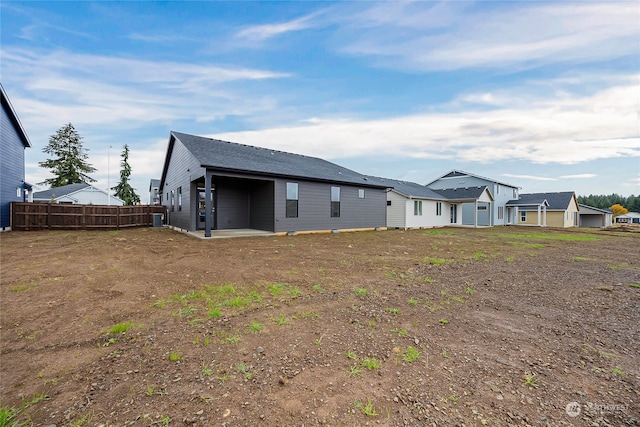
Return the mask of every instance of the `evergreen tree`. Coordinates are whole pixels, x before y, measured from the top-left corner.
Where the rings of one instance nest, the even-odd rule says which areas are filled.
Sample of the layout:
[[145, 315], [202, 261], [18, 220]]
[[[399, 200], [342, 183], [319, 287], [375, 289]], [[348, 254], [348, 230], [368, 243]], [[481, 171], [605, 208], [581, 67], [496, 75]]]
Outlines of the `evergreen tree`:
[[125, 144], [121, 155], [122, 159], [121, 164], [120, 181], [116, 186], [111, 189], [115, 191], [115, 196], [123, 201], [125, 205], [133, 205], [139, 203], [141, 200], [129, 183], [129, 178], [131, 174], [131, 168], [128, 162], [129, 154], [129, 148], [127, 144]]
[[39, 163], [39, 166], [50, 170], [56, 177], [47, 179], [39, 184], [47, 184], [53, 187], [58, 187], [70, 184], [95, 182], [96, 180], [86, 175], [97, 170], [87, 162], [87, 151], [82, 146], [82, 138], [71, 123], [68, 124], [59, 129], [55, 134], [50, 136], [48, 145], [42, 151], [56, 157]]

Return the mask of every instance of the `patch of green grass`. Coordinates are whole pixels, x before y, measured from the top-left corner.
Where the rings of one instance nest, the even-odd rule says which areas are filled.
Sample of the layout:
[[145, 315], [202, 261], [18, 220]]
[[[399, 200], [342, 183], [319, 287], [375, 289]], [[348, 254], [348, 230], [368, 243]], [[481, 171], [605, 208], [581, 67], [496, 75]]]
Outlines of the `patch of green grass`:
[[174, 316], [182, 317], [186, 317], [192, 314], [197, 311], [197, 309], [191, 306], [186, 307], [182, 308], [174, 312]]
[[353, 291], [358, 295], [363, 296], [367, 296], [368, 294], [368, 293], [367, 289], [363, 288], [354, 288]]
[[163, 300], [158, 300], [152, 304], [152, 307], [161, 308], [163, 308], [165, 304], [165, 301]]
[[427, 256], [423, 258], [423, 263], [427, 264], [436, 265], [442, 265], [447, 264], [453, 262], [453, 260], [451, 259], [437, 258]]
[[249, 328], [251, 332], [258, 333], [262, 331], [263, 327], [264, 326], [260, 323], [256, 321], [253, 321], [249, 326]]
[[432, 229], [430, 230], [424, 231], [424, 234], [429, 235], [442, 235], [446, 236], [453, 235], [457, 234], [453, 231], [448, 230]]
[[610, 269], [615, 270], [621, 269], [622, 268], [626, 268], [628, 267], [628, 263], [625, 262], [620, 264], [615, 265], [617, 264], [610, 265]]
[[288, 324], [288, 322], [287, 318], [285, 314], [280, 314], [279, 316], [274, 319], [275, 323], [280, 326], [282, 326]]
[[480, 251], [474, 253], [472, 258], [475, 260], [480, 260], [487, 257], [487, 256], [484, 252]]
[[171, 350], [169, 353], [169, 360], [173, 362], [177, 362], [180, 361], [181, 357], [180, 353], [176, 350]]
[[380, 368], [381, 364], [381, 362], [375, 358], [366, 357], [360, 362], [361, 366], [362, 366], [370, 370], [376, 370], [376, 371]]
[[461, 303], [465, 303], [465, 299], [464, 298], [459, 296], [453, 295], [452, 297], [451, 295], [451, 300]]
[[428, 277], [425, 277], [424, 280], [425, 283], [429, 283], [429, 284], [434, 282], [434, 280]]
[[507, 263], [511, 263], [515, 261], [515, 257], [513, 256], [508, 256], [510, 257], [506, 257], [505, 260]]
[[285, 292], [285, 287], [289, 285], [285, 283], [272, 283], [274, 284], [270, 284], [266, 287], [272, 296], [276, 296], [283, 295]]
[[358, 358], [354, 350], [350, 349], [346, 352], [347, 359], [348, 358], [353, 360], [357, 360]]
[[384, 311], [389, 313], [392, 314], [398, 315], [399, 313], [399, 309], [393, 308], [385, 308]]
[[407, 336], [408, 333], [406, 329], [401, 329], [395, 328], [390, 331], [398, 334], [403, 337]]
[[32, 284], [28, 285], [20, 285], [12, 287], [10, 289], [11, 292], [18, 292], [29, 291], [34, 288], [37, 287], [37, 284]]
[[629, 286], [628, 287], [634, 288], [636, 289], [640, 289], [640, 284], [636, 284], [632, 283], [627, 285]]
[[360, 402], [362, 401], [357, 400], [354, 402], [354, 406], [358, 409], [365, 415], [369, 416], [374, 417], [378, 415], [372, 402], [368, 397], [366, 403]]
[[417, 305], [420, 301], [418, 299], [414, 298], [410, 298], [408, 301], [408, 304], [413, 306], [417, 306]]
[[612, 292], [614, 290], [610, 287], [606, 286], [600, 286], [596, 289], [604, 291]]
[[420, 358], [420, 353], [417, 348], [413, 347], [414, 346], [409, 346], [406, 351], [403, 357], [403, 360], [410, 363]]
[[465, 290], [465, 294], [469, 295], [473, 295], [478, 292], [477, 291], [469, 287], [468, 286]]
[[236, 371], [242, 374], [245, 379], [248, 380], [252, 379], [255, 374], [252, 369], [252, 367], [248, 365], [243, 362], [241, 362], [236, 365]]
[[621, 369], [620, 367], [616, 367], [612, 369], [612, 373], [616, 375], [624, 377], [625, 375], [626, 377], [626, 372]]
[[445, 325], [449, 323], [449, 321], [447, 319], [443, 318], [442, 317], [439, 321], [439, 322], [441, 325]]
[[218, 307], [217, 307], [208, 311], [207, 315], [211, 318], [216, 318], [221, 317], [222, 313], [220, 308]]
[[353, 365], [352, 365], [349, 370], [348, 373], [349, 376], [356, 376], [361, 374], [361, 370], [358, 364], [357, 363]]
[[590, 261], [590, 258], [578, 256], [574, 256], [572, 259], [575, 261]]
[[315, 285], [313, 285], [312, 288], [314, 291], [320, 292], [324, 290], [321, 285], [317, 284]]
[[223, 342], [227, 344], [237, 344], [239, 341], [240, 343], [241, 338], [238, 334], [229, 334], [223, 338]]
[[123, 333], [127, 331], [135, 326], [134, 322], [121, 322], [111, 327], [108, 331], [108, 333], [113, 334]]

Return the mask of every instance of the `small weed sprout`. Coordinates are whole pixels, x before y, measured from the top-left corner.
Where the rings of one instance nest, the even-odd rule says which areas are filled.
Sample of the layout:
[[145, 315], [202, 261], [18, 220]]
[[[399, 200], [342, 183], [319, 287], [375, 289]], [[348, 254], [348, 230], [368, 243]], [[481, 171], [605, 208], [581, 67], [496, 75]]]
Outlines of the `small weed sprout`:
[[385, 312], [387, 312], [391, 314], [395, 314], [395, 315], [399, 314], [399, 309], [393, 308], [384, 308]]
[[358, 358], [354, 350], [350, 349], [346, 352], [347, 359], [348, 358], [352, 360], [357, 360]]
[[366, 403], [360, 402], [362, 401], [357, 400], [354, 402], [354, 406], [358, 409], [364, 414], [368, 416], [374, 417], [378, 415], [372, 402], [368, 397]]
[[538, 386], [537, 382], [535, 379], [535, 374], [533, 373], [525, 373], [523, 377], [524, 379], [523, 385], [528, 386], [535, 388], [539, 387]]
[[313, 285], [312, 288], [314, 291], [320, 292], [324, 290], [323, 289], [321, 285], [317, 284], [315, 285]]
[[415, 361], [420, 358], [420, 352], [415, 347], [409, 346], [406, 351], [403, 357], [403, 360], [410, 363]]
[[626, 376], [626, 372], [621, 369], [621, 368], [616, 366], [616, 367], [612, 369], [612, 373], [619, 376], [623, 377]]
[[368, 293], [367, 289], [363, 288], [354, 288], [354, 292], [359, 295], [361, 296], [365, 296], [369, 294]]
[[134, 327], [134, 322], [122, 322], [113, 326], [109, 329], [108, 333], [113, 334], [123, 333]]
[[171, 418], [167, 416], [165, 416], [160, 419], [162, 425], [167, 426], [169, 426], [170, 422], [171, 422]]
[[274, 319], [275, 323], [280, 326], [282, 326], [288, 324], [288, 321], [285, 314], [281, 314], [276, 318]]
[[380, 368], [381, 364], [381, 362], [375, 358], [371, 358], [367, 357], [361, 361], [360, 364], [364, 367], [370, 370], [374, 370], [376, 371]]
[[640, 289], [640, 284], [636, 284], [632, 283], [627, 285], [629, 286], [629, 287], [637, 289]]
[[322, 342], [323, 336], [322, 336], [319, 338], [314, 340], [314, 343], [319, 346], [323, 343]]
[[250, 324], [250, 328], [251, 332], [258, 333], [262, 331], [263, 327], [264, 326], [260, 323], [256, 321], [255, 321]]
[[416, 305], [420, 302], [419, 300], [414, 298], [410, 298], [408, 301], [408, 304], [414, 306], [418, 306]]
[[217, 307], [208, 311], [208, 317], [213, 318], [217, 318], [221, 317], [222, 313], [220, 308], [218, 307]]
[[180, 361], [181, 357], [181, 356], [179, 352], [175, 350], [171, 350], [169, 353], [169, 360], [173, 362], [177, 362]]
[[465, 290], [465, 294], [469, 295], [473, 295], [478, 292], [470, 287], [467, 287]]
[[361, 370], [357, 363], [351, 366], [348, 373], [349, 376], [356, 376], [360, 374], [361, 372]]
[[443, 318], [442, 317], [439, 321], [440, 324], [444, 326], [445, 325], [449, 323], [449, 321], [447, 319]]
[[396, 333], [403, 337], [407, 336], [408, 333], [406, 329], [405, 329], [394, 328], [390, 331]]

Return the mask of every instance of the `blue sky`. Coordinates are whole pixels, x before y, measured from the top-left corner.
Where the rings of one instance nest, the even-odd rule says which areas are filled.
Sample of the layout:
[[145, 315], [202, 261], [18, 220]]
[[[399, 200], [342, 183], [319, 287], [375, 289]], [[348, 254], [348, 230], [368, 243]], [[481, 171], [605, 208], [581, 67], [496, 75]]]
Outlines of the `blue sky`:
[[47, 158], [42, 149], [58, 128], [71, 121], [82, 136], [101, 189], [118, 179], [121, 146], [130, 144], [133, 185], [146, 203], [150, 178], [160, 178], [169, 134], [172, 130], [325, 158], [361, 173], [425, 183], [455, 168], [519, 186], [523, 192], [574, 191], [579, 195], [616, 193], [624, 195], [640, 194], [640, 5], [637, 1], [581, 2], [502, 1], [396, 2], [23, 2], [1, 1], [1, 81], [34, 147], [27, 151], [27, 182], [38, 183], [51, 176], [37, 164]]

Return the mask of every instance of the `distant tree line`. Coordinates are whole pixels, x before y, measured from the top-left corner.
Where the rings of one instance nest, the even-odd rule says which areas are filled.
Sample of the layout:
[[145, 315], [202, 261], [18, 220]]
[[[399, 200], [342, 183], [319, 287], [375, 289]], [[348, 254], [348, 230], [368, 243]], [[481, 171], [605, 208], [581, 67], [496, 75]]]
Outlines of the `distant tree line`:
[[602, 209], [609, 209], [615, 205], [620, 205], [631, 212], [640, 212], [640, 195], [636, 196], [632, 195], [628, 197], [625, 197], [614, 193], [610, 195], [600, 195], [578, 196], [578, 203]]

